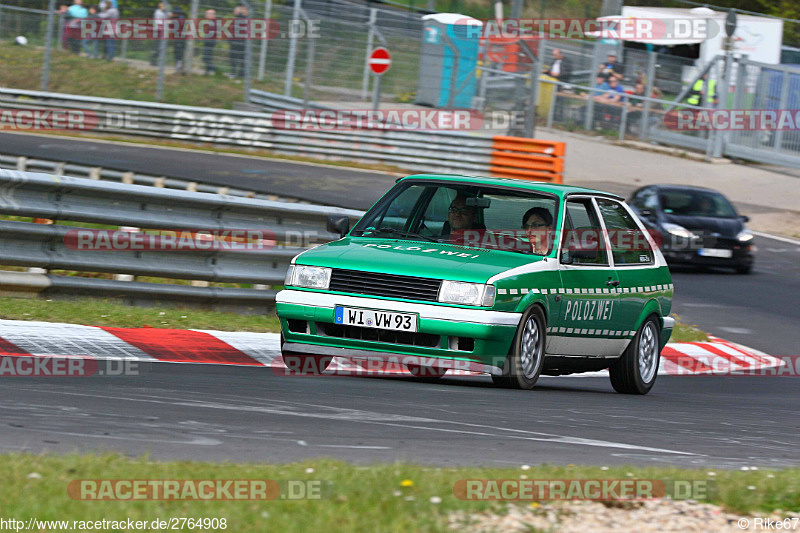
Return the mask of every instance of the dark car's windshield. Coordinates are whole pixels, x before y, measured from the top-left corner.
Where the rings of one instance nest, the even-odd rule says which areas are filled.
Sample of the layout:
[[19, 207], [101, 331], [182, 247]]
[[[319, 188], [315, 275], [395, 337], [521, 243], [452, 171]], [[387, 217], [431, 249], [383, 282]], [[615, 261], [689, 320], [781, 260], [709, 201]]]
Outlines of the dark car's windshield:
[[697, 216], [721, 218], [733, 218], [737, 216], [734, 209], [725, 197], [718, 193], [712, 191], [679, 189], [667, 189], [661, 191], [659, 197], [664, 213], [679, 216]]
[[532, 192], [509, 190], [472, 185], [443, 183], [401, 183], [386, 197], [372, 208], [354, 228], [352, 235], [382, 238], [395, 238], [452, 243], [466, 246], [547, 255], [551, 251], [557, 210], [557, 200], [555, 196]]

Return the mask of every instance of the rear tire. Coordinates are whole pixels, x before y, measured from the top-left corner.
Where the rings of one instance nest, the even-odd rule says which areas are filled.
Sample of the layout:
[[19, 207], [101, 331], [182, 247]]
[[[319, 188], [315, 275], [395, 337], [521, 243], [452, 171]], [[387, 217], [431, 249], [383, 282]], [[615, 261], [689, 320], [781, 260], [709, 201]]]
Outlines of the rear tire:
[[545, 356], [544, 349], [546, 345], [546, 323], [544, 313], [539, 305], [534, 305], [523, 314], [510, 352], [504, 362], [502, 376], [492, 375], [493, 382], [499, 386], [509, 388], [530, 390], [534, 387], [542, 371]]
[[742, 265], [735, 267], [736, 274], [746, 275], [751, 274], [752, 270], [752, 265]]
[[617, 392], [625, 394], [638, 394], [643, 395], [648, 393], [654, 385], [658, 372], [660, 353], [660, 330], [657, 320], [651, 315], [644, 322], [622, 356], [615, 361], [609, 368], [611, 384]]

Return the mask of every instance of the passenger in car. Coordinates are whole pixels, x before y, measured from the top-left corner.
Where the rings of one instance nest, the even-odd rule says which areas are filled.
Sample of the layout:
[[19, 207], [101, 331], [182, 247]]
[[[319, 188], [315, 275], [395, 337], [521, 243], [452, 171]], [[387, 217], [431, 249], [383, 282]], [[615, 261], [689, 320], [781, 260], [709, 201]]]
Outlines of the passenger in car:
[[553, 217], [547, 208], [540, 207], [535, 207], [530, 209], [523, 215], [522, 226], [526, 233], [533, 253], [539, 255], [547, 255], [550, 249], [551, 236]]

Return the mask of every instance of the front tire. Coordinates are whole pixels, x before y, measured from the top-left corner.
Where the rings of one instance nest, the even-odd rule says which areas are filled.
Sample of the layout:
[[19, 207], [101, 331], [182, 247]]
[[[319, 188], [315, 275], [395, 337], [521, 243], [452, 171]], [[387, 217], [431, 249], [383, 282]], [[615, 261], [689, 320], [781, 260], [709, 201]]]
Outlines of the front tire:
[[651, 316], [646, 319], [629, 345], [622, 356], [615, 361], [609, 368], [611, 384], [617, 392], [625, 394], [638, 394], [643, 395], [648, 393], [654, 385], [658, 372], [660, 353], [660, 330], [657, 320]]
[[492, 379], [495, 384], [502, 387], [529, 390], [534, 387], [542, 371], [545, 355], [544, 350], [546, 343], [546, 323], [544, 313], [539, 305], [534, 305], [524, 313], [517, 331], [511, 351], [505, 359], [503, 367], [503, 374], [499, 376], [493, 375]]

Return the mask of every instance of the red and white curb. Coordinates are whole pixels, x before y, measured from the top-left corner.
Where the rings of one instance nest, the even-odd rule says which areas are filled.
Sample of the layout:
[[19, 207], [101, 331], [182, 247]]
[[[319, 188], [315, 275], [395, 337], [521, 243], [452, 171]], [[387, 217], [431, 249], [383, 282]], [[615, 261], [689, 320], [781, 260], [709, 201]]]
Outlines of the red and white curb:
[[[100, 360], [131, 360], [149, 362], [188, 363], [285, 367], [281, 358], [278, 334], [203, 330], [181, 330], [154, 328], [117, 328], [30, 321], [0, 320], [0, 356], [69, 357], [93, 358]], [[713, 337], [709, 342], [669, 343], [662, 352], [659, 375], [727, 374], [741, 370], [759, 370], [778, 367], [783, 364], [781, 360], [750, 348]], [[348, 359], [336, 357], [330, 371], [360, 371], [362, 367]], [[404, 367], [395, 365], [382, 371], [392, 374], [408, 374]], [[475, 375], [469, 372], [451, 370], [449, 374]]]

